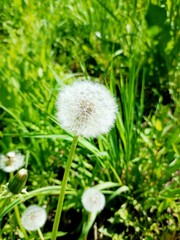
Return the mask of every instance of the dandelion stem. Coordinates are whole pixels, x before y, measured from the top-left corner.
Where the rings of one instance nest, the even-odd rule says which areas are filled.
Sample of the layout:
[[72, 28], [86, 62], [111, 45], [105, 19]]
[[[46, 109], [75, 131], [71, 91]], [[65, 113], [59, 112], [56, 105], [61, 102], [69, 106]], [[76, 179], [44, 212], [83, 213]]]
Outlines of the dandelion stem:
[[40, 239], [43, 240], [44, 240], [43, 234], [42, 233], [40, 229], [40, 228], [37, 229]]
[[86, 223], [84, 223], [81, 235], [79, 239], [80, 240], [87, 240], [87, 237], [90, 230], [96, 218], [97, 214], [96, 212], [91, 212], [93, 213], [88, 213], [88, 219]]
[[[16, 205], [14, 208], [16, 219], [20, 229], [21, 230], [23, 234], [25, 239], [27, 240], [28, 238], [28, 236], [25, 229], [24, 228], [21, 222], [21, 219], [18, 206]], [[10, 172], [10, 181], [13, 177], [13, 172]], [[9, 199], [10, 201], [10, 198]]]
[[61, 216], [62, 208], [63, 208], [63, 204], [66, 188], [67, 183], [70, 170], [72, 161], [73, 159], [74, 154], [77, 144], [78, 140], [78, 136], [74, 136], [72, 144], [70, 150], [69, 154], [65, 171], [63, 178], [62, 183], [58, 200], [58, 202], [53, 227], [51, 240], [56, 240], [58, 229], [59, 224]]
[[28, 238], [28, 236], [25, 229], [24, 228], [21, 222], [21, 220], [19, 212], [18, 206], [15, 206], [14, 208], [16, 219], [20, 228], [20, 230], [21, 230], [23, 234], [25, 239], [27, 240]]

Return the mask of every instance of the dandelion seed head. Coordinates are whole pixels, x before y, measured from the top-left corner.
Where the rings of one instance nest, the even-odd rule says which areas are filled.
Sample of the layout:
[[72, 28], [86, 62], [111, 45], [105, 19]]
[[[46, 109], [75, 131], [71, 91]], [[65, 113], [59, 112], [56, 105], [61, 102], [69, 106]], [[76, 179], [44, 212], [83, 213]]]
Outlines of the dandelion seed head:
[[117, 105], [115, 100], [107, 88], [103, 85], [89, 81], [77, 81], [70, 85], [65, 87], [60, 93], [58, 97], [57, 104], [57, 117], [60, 124], [62, 128], [77, 135], [81, 135], [85, 137], [96, 137], [101, 134], [107, 133], [113, 126], [116, 118], [117, 110]]
[[17, 170], [23, 166], [24, 164], [24, 155], [20, 154], [22, 153], [14, 152], [9, 152], [5, 155], [1, 154], [0, 157], [0, 169], [1, 169], [6, 172], [13, 172]]
[[82, 196], [82, 203], [85, 209], [89, 212], [98, 212], [102, 211], [105, 205], [105, 196], [98, 190], [94, 188], [90, 188], [86, 190], [85, 190]]
[[21, 219], [22, 224], [25, 229], [31, 231], [35, 231], [42, 227], [45, 223], [47, 219], [47, 215], [45, 209], [37, 205], [30, 205], [23, 213]]

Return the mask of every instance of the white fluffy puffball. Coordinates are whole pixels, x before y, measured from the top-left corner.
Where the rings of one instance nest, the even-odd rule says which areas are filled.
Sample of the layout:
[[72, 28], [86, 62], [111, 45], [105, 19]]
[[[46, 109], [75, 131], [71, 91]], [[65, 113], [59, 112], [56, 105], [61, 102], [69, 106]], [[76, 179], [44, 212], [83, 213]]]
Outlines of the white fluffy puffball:
[[1, 169], [5, 172], [13, 172], [17, 170], [22, 167], [25, 163], [24, 162], [24, 155], [20, 154], [22, 153], [15, 152], [11, 151], [13, 152], [9, 152], [5, 155], [1, 154], [0, 157], [0, 169]]
[[103, 209], [105, 205], [105, 197], [98, 189], [94, 188], [88, 188], [90, 189], [85, 190], [82, 196], [82, 202], [83, 206], [88, 212], [93, 213], [97, 213], [103, 210]]
[[25, 229], [29, 231], [35, 231], [42, 227], [45, 223], [47, 218], [47, 215], [45, 209], [37, 205], [30, 205], [23, 213], [21, 219], [22, 224]]
[[101, 134], [107, 133], [113, 126], [115, 121], [118, 108], [115, 99], [111, 94], [109, 90], [103, 85], [89, 81], [77, 81], [70, 85], [66, 86], [59, 94], [57, 102], [57, 117], [60, 124], [62, 128], [79, 136], [80, 135], [86, 137], [96, 137]]

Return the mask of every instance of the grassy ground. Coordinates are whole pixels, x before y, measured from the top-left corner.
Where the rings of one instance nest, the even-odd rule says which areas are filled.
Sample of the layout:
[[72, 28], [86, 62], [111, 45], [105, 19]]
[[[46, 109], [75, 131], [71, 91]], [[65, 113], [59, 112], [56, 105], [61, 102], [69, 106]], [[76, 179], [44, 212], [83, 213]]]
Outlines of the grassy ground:
[[[87, 221], [87, 214], [81, 205], [81, 195], [87, 187], [98, 185], [106, 197], [106, 206], [96, 219], [94, 227], [90, 231], [88, 239], [95, 239], [94, 232], [96, 226], [99, 235], [98, 239], [129, 240], [139, 239], [152, 240], [158, 239], [167, 240], [180, 239], [179, 216], [180, 212], [179, 203], [180, 194], [179, 183], [180, 126], [179, 122], [180, 112], [180, 81], [178, 60], [180, 34], [179, 30], [180, 18], [180, 4], [177, 0], [169, 1], [112, 1], [95, 0], [91, 1], [29, 0], [0, 1], [0, 49], [1, 53], [0, 64], [0, 150], [2, 154], [12, 150], [18, 150], [26, 156], [26, 165], [29, 173], [26, 191], [31, 192], [29, 197], [25, 196], [25, 201], [20, 201], [18, 196], [14, 197], [4, 210], [0, 232], [0, 239], [24, 239], [13, 209], [17, 204], [20, 214], [29, 204], [38, 204], [46, 207], [48, 219], [42, 230], [46, 239], [50, 238], [57, 200], [58, 189], [62, 179], [72, 137], [59, 127], [55, 115], [55, 102], [59, 91], [64, 84], [68, 84], [77, 79], [89, 79], [105, 84], [117, 98], [119, 109], [118, 117], [115, 126], [109, 134], [101, 136], [97, 139], [86, 139], [80, 138], [73, 164], [64, 205], [63, 215], [59, 231], [68, 233], [58, 239], [78, 239], [81, 233], [83, 223]], [[0, 179], [2, 186], [9, 181], [9, 174], [0, 171]], [[38, 239], [36, 232], [29, 232], [29, 239]]]

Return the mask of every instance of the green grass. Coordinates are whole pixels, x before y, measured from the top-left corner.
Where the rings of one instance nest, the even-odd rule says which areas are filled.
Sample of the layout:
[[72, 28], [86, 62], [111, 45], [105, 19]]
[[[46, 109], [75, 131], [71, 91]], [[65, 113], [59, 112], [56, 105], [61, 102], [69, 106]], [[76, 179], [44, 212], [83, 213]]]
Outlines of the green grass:
[[[17, 196], [10, 199], [10, 203], [3, 209], [0, 233], [0, 239], [23, 239], [23, 234], [20, 230], [13, 208], [17, 205], [21, 214], [26, 206], [34, 203], [45, 206], [49, 216], [47, 222], [42, 231], [46, 239], [50, 239], [57, 200], [58, 189], [62, 179], [72, 137], [57, 125], [55, 104], [58, 92], [64, 84], [68, 84], [80, 78], [99, 82], [107, 86], [116, 97], [119, 109], [116, 125], [109, 134], [101, 136], [97, 139], [88, 139], [80, 138], [73, 162], [65, 198], [63, 215], [59, 230], [63, 236], [59, 239], [77, 239], [81, 234], [82, 228], [87, 219], [87, 214], [81, 205], [81, 196], [85, 188], [98, 185], [106, 197], [106, 206], [96, 219], [97, 230], [103, 239], [124, 240], [144, 239], [149, 240], [153, 239], [172, 240], [178, 239], [180, 233], [179, 224], [179, 217], [180, 209], [179, 205], [180, 193], [179, 185], [180, 151], [180, 126], [179, 122], [180, 110], [179, 59], [179, 10], [180, 5], [178, 1], [151, 1], [105, 1], [101, 0], [85, 1], [58, 1], [47, 0], [41, 1], [8, 0], [0, 2], [0, 55], [0, 152], [5, 153], [12, 150], [18, 150], [26, 156], [26, 164], [29, 174], [27, 185], [28, 195]], [[0, 177], [1, 189], [9, 180], [9, 175], [0, 171]], [[30, 239], [37, 239], [37, 232], [28, 233]], [[93, 239], [93, 227], [89, 234], [88, 240]], [[3, 198], [0, 202], [0, 208], [4, 202]], [[64, 237], [63, 232], [67, 233]]]

